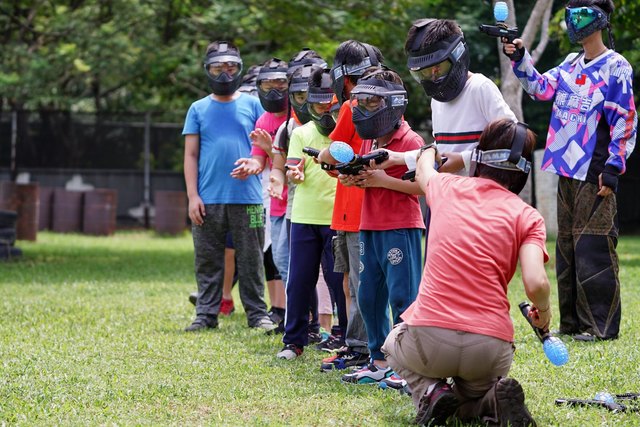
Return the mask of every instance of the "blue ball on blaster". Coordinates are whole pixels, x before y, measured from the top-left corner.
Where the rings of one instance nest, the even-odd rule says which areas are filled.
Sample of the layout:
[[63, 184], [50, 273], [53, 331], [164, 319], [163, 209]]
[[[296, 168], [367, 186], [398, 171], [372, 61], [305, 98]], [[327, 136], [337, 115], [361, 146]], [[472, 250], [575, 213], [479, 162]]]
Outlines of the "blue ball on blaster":
[[508, 9], [506, 2], [499, 1], [501, 2], [496, 2], [494, 6], [494, 17], [497, 22], [505, 22], [508, 17], [509, 12]]
[[345, 163], [349, 162], [353, 159], [355, 155], [352, 147], [348, 144], [340, 141], [336, 141], [331, 143], [329, 147], [329, 152], [334, 159], [339, 163]]

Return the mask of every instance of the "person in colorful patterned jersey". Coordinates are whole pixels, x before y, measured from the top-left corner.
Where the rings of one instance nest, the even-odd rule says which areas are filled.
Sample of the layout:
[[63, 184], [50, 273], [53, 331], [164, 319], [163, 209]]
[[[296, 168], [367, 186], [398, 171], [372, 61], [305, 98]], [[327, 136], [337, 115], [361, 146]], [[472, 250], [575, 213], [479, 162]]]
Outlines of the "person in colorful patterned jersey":
[[[519, 38], [504, 44], [504, 52], [511, 58], [513, 70], [527, 93], [535, 100], [554, 101], [541, 169], [559, 175], [557, 198], [558, 235], [556, 245], [556, 270], [558, 285], [560, 316], [560, 333], [569, 334], [578, 340], [616, 339], [619, 335], [621, 310], [618, 257], [616, 250], [618, 233], [616, 193], [619, 175], [625, 173], [626, 161], [636, 144], [637, 118], [632, 89], [633, 71], [628, 61], [614, 49], [609, 19], [615, 7], [611, 0], [570, 0], [565, 11], [565, 20], [570, 41], [581, 45], [581, 51], [569, 55], [560, 65], [542, 74], [535, 69], [530, 55]], [[610, 48], [603, 43], [602, 32], [604, 28], [608, 28]]]

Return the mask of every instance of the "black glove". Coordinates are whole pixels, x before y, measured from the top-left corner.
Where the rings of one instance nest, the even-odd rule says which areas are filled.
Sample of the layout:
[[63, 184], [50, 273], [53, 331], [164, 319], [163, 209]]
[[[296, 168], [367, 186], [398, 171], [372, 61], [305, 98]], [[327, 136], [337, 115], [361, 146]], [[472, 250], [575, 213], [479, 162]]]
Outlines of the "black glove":
[[517, 62], [521, 60], [524, 56], [525, 52], [525, 48], [523, 47], [520, 48], [516, 47], [516, 49], [512, 54], [508, 54], [506, 53], [504, 45], [503, 46], [503, 50], [502, 48], [503, 53], [513, 61]]
[[605, 171], [602, 172], [601, 177], [602, 185], [608, 187], [612, 189], [614, 193], [617, 192], [618, 178], [617, 174], [612, 173], [605, 170]]

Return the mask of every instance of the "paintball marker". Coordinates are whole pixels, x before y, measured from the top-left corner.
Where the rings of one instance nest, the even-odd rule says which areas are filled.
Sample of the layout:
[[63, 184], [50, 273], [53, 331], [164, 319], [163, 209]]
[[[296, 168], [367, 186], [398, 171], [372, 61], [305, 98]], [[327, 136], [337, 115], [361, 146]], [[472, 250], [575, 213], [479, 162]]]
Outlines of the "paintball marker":
[[479, 25], [479, 30], [491, 37], [504, 38], [510, 43], [519, 36], [517, 27], [508, 27], [505, 22], [508, 17], [508, 8], [506, 2], [499, 1], [494, 4], [494, 17], [496, 21], [496, 25], [487, 25], [483, 24]]
[[364, 167], [369, 165], [371, 160], [374, 160], [378, 165], [388, 158], [388, 152], [384, 151], [375, 151], [362, 156], [355, 154], [351, 146], [345, 142], [336, 141], [331, 144], [329, 148], [330, 153], [338, 163], [334, 168], [344, 175], [357, 175]]
[[371, 160], [375, 160], [375, 163], [379, 164], [388, 159], [388, 151], [375, 151], [362, 156], [358, 155], [354, 155], [352, 161], [340, 163], [335, 166], [335, 169], [339, 171], [342, 175], [357, 175], [365, 166], [369, 166]]
[[531, 310], [531, 305], [527, 302], [522, 302], [518, 305], [522, 314], [531, 326], [539, 340], [542, 341], [544, 353], [552, 364], [559, 366], [566, 364], [569, 358], [568, 352], [563, 342], [558, 338], [552, 335], [549, 331], [538, 328], [534, 326], [530, 317], [529, 318], [529, 313]]
[[607, 392], [598, 392], [593, 399], [583, 399], [563, 398], [555, 399], [555, 405], [580, 406], [601, 406], [615, 413], [628, 411], [633, 412], [638, 412], [638, 407], [616, 402], [616, 400], [622, 400], [634, 402], [640, 397], [640, 394], [634, 393], [626, 393], [613, 395]]
[[[302, 151], [306, 154], [317, 159], [320, 153], [320, 150], [310, 147], [303, 147]], [[334, 170], [336, 166], [327, 163], [321, 162], [320, 161], [321, 168], [324, 170]]]

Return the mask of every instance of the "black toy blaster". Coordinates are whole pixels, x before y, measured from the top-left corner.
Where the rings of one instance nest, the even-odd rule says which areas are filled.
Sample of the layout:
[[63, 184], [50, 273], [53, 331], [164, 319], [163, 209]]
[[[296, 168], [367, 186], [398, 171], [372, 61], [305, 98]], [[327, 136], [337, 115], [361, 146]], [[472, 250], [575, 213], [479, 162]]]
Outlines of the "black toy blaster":
[[505, 21], [507, 20], [509, 12], [507, 4], [502, 1], [495, 2], [493, 13], [496, 21], [496, 25], [485, 25], [483, 24], [479, 25], [479, 30], [491, 37], [504, 38], [510, 43], [519, 36], [517, 27], [508, 27]]
[[519, 35], [517, 27], [509, 27], [503, 23], [499, 23], [496, 25], [489, 25], [483, 24], [479, 25], [479, 30], [489, 36], [499, 38], [505, 38], [510, 44], [515, 39], [519, 37]]
[[638, 408], [630, 405], [616, 402], [616, 400], [622, 400], [635, 402], [640, 396], [638, 393], [625, 393], [621, 394], [609, 395], [608, 398], [602, 399], [583, 399], [563, 398], [555, 399], [555, 405], [580, 406], [598, 406], [603, 407], [615, 413], [618, 412], [638, 412]]
[[544, 329], [544, 330], [534, 326], [532, 320], [529, 316], [531, 309], [529, 302], [520, 302], [519, 307], [521, 312], [532, 328], [540, 341], [543, 345], [543, 351], [550, 362], [556, 366], [561, 366], [567, 363], [569, 359], [569, 355], [566, 347], [561, 340], [550, 333], [548, 329]]
[[530, 317], [529, 318], [529, 313], [531, 309], [531, 306], [527, 301], [519, 303], [519, 307], [520, 311], [532, 328], [540, 341], [542, 343], [551, 336], [550, 331], [541, 329], [534, 326]]
[[[306, 154], [317, 159], [320, 153], [320, 150], [310, 147], [303, 147], [302, 151]], [[320, 161], [321, 168], [324, 170], [332, 170], [336, 169], [336, 166], [327, 163], [321, 162]]]
[[334, 167], [340, 174], [347, 175], [357, 175], [365, 166], [369, 166], [371, 160], [374, 160], [377, 165], [388, 159], [389, 153], [383, 150], [384, 151], [375, 151], [361, 156], [355, 154], [352, 160], [348, 162], [339, 163]]

